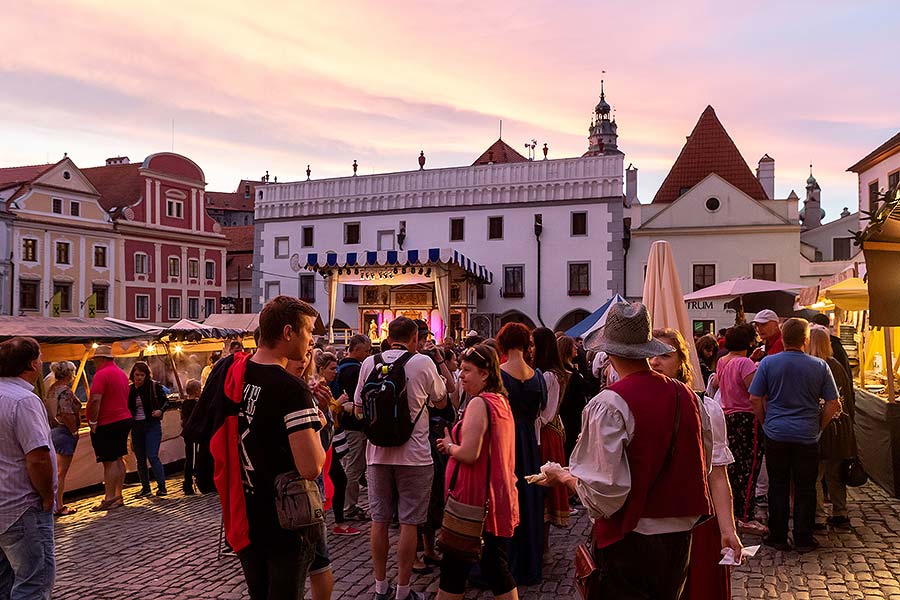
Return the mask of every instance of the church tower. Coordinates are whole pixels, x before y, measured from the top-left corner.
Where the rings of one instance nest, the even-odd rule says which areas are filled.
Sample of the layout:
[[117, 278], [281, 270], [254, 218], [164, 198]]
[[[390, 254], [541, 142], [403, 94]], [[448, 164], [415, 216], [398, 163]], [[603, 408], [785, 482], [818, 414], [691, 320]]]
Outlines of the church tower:
[[806, 197], [803, 202], [803, 206], [800, 211], [800, 217], [803, 231], [816, 228], [820, 226], [825, 216], [825, 212], [821, 207], [821, 189], [812, 172], [812, 165], [810, 165], [810, 175], [807, 180], [806, 189]]
[[611, 119], [611, 107], [605, 99], [604, 82], [602, 79], [600, 100], [596, 106], [589, 129], [589, 150], [582, 156], [593, 156], [623, 154], [617, 147], [617, 125], [613, 116]]

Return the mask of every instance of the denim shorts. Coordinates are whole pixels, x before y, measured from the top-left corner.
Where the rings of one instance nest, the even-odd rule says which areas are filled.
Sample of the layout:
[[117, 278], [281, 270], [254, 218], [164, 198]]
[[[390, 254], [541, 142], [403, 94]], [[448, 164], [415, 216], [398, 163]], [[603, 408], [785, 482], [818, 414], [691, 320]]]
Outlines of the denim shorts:
[[314, 557], [309, 568], [309, 574], [310, 576], [325, 572], [331, 569], [330, 557], [327, 542], [327, 537], [324, 525], [323, 524], [321, 534], [315, 546]]
[[67, 426], [61, 425], [57, 425], [51, 431], [51, 437], [56, 453], [63, 456], [73, 456], [75, 452], [78, 441], [78, 435], [71, 433]]

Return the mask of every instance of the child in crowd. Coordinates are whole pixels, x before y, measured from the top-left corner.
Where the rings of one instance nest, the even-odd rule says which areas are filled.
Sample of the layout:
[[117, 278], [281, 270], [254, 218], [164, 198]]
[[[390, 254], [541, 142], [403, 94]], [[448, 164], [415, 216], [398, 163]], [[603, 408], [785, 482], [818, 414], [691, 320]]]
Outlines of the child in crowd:
[[[198, 402], [201, 392], [201, 382], [196, 379], [191, 379], [186, 383], [185, 388], [186, 398], [183, 400], [181, 408], [181, 416], [182, 430], [190, 417]], [[185, 457], [184, 472], [183, 491], [185, 495], [194, 495], [193, 482], [194, 462], [196, 445], [184, 438], [185, 450]]]

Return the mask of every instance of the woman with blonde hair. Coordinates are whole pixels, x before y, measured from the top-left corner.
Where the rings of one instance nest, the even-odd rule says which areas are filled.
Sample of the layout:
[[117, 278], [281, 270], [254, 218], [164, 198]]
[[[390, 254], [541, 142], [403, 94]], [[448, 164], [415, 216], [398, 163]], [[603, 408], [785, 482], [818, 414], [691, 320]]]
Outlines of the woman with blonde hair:
[[810, 330], [810, 338], [807, 353], [825, 361], [832, 373], [842, 401], [842, 412], [829, 423], [822, 432], [819, 441], [819, 469], [817, 481], [824, 479], [832, 505], [832, 515], [826, 519], [822, 486], [816, 485], [817, 504], [815, 529], [824, 529], [826, 524], [841, 528], [849, 526], [846, 486], [841, 477], [841, 467], [844, 460], [856, 457], [857, 451], [854, 431], [855, 399], [851, 377], [839, 360], [833, 357], [830, 334], [824, 326], [813, 325]]
[[[704, 397], [703, 407], [709, 416], [712, 433], [712, 470], [708, 476], [708, 484], [716, 516], [692, 529], [690, 559], [687, 582], [682, 597], [686, 600], [722, 600], [731, 598], [730, 572], [728, 567], [718, 565], [722, 549], [731, 548], [739, 558], [743, 546], [736, 532], [733, 508], [733, 500], [726, 467], [735, 460], [728, 447], [724, 412], [719, 404], [712, 398]], [[694, 375], [690, 365], [688, 349], [680, 332], [673, 329], [659, 329], [653, 331], [653, 336], [673, 347], [675, 351], [649, 359], [652, 369], [690, 386]]]
[[81, 403], [71, 389], [76, 368], [71, 361], [52, 362], [51, 369], [55, 382], [45, 395], [51, 429], [51, 436], [57, 455], [58, 478], [57, 505], [55, 516], [62, 516], [74, 513], [76, 509], [66, 506], [63, 501], [66, 476], [78, 443], [78, 432], [81, 420]]

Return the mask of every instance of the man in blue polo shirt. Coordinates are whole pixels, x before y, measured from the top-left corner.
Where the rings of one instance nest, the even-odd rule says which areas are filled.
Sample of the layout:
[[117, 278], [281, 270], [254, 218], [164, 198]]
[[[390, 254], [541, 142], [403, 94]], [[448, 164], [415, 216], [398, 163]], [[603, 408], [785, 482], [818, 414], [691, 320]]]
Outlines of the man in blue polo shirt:
[[[818, 440], [820, 432], [840, 411], [839, 397], [831, 371], [823, 360], [806, 354], [805, 350], [809, 341], [809, 324], [805, 319], [790, 318], [782, 325], [783, 352], [763, 358], [749, 389], [754, 410], [763, 427], [766, 439], [766, 461], [769, 477], [769, 535], [763, 542], [779, 550], [790, 549], [787, 540], [791, 483], [794, 490], [794, 547], [799, 552], [807, 552], [819, 547], [813, 535], [816, 501], [815, 487], [818, 469]], [[825, 401], [824, 409], [820, 409], [820, 399]]]

